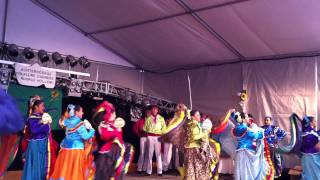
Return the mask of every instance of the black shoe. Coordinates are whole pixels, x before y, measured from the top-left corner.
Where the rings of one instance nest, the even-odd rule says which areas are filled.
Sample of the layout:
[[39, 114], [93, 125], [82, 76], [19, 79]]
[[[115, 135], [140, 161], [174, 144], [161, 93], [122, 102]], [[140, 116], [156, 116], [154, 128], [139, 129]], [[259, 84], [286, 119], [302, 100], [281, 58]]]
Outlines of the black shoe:
[[158, 176], [164, 176], [162, 174], [158, 174]]
[[146, 173], [146, 176], [151, 176], [151, 174]]
[[137, 174], [142, 174], [142, 171], [137, 171]]

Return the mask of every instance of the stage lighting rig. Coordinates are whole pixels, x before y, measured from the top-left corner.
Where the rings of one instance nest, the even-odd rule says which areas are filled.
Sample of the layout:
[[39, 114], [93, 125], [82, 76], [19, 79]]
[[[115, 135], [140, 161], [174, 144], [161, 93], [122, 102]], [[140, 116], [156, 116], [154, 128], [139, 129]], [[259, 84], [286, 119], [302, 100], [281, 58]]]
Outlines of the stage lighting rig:
[[38, 57], [41, 62], [44, 63], [48, 61], [49, 61], [49, 57], [48, 53], [44, 50], [39, 50], [38, 53]]
[[66, 58], [66, 62], [69, 63], [70, 67], [75, 67], [76, 66], [78, 62], [76, 58], [75, 60], [75, 57], [71, 55], [68, 55]]
[[52, 58], [56, 65], [62, 64], [63, 62], [63, 58], [60, 53], [56, 52], [55, 51], [52, 55]]
[[24, 49], [22, 53], [24, 57], [28, 60], [32, 59], [33, 57], [34, 59], [34, 54], [33, 50], [29, 47], [28, 47], [24, 48]]

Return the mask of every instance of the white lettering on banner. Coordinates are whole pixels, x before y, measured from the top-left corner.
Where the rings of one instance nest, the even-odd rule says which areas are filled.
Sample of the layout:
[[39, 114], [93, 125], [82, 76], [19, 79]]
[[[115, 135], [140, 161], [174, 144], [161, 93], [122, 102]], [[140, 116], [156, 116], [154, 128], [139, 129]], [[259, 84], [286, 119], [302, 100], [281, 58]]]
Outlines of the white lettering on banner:
[[47, 88], [54, 88], [56, 79], [56, 72], [43, 69], [42, 68], [39, 64], [35, 64], [28, 66], [22, 65], [18, 63], [16, 63], [15, 66], [15, 71], [18, 82], [22, 85], [31, 86], [37, 87], [43, 85]]

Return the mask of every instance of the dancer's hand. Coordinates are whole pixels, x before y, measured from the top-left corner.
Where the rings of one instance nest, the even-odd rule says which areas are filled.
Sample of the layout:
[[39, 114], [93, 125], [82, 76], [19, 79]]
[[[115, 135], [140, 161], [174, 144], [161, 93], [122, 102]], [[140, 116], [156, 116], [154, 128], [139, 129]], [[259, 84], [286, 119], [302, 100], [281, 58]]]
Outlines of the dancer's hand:
[[85, 125], [86, 129], [92, 129], [92, 126], [90, 122], [89, 121], [85, 119], [83, 122], [84, 122], [84, 127]]
[[42, 116], [42, 118], [40, 122], [43, 124], [51, 124], [52, 123], [52, 119], [50, 115], [48, 113], [44, 113]]

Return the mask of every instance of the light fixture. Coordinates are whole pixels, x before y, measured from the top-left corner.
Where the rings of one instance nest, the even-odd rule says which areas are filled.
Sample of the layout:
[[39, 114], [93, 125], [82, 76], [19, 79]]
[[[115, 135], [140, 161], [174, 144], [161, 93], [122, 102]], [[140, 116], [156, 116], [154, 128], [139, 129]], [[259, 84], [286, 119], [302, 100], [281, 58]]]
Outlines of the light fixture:
[[43, 63], [49, 61], [49, 57], [47, 52], [44, 50], [39, 50], [38, 53], [39, 60]]
[[142, 104], [145, 106], [149, 106], [150, 104], [150, 100], [147, 98], [146, 98], [142, 100]]
[[79, 64], [85, 69], [89, 67], [90, 66], [90, 62], [88, 61], [89, 60], [84, 57], [80, 57], [79, 60]]
[[60, 53], [56, 52], [55, 51], [52, 55], [52, 58], [56, 65], [62, 64], [63, 63], [63, 59]]
[[6, 90], [8, 87], [10, 80], [11, 73], [11, 69], [5, 67], [1, 67], [3, 68], [0, 68], [0, 88], [1, 88]]
[[19, 55], [18, 46], [14, 44], [10, 44], [8, 47], [8, 52], [9, 56], [13, 57], [17, 57]]
[[26, 47], [26, 49], [25, 47], [22, 53], [26, 59], [29, 59], [27, 60], [34, 58], [34, 53], [30, 47]]
[[77, 61], [74, 56], [70, 55], [69, 54], [66, 58], [66, 62], [69, 63], [70, 67], [73, 67], [77, 65]]
[[78, 79], [72, 78], [70, 84], [68, 88], [69, 88], [68, 95], [69, 96], [77, 97], [81, 97], [82, 93], [83, 81], [82, 79]]

